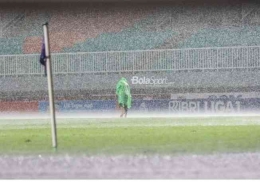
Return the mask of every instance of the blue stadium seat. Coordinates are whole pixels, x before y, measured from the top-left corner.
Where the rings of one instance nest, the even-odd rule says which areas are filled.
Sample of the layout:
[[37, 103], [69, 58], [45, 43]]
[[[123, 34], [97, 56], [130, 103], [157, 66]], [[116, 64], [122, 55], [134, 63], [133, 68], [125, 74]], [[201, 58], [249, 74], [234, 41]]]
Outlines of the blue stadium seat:
[[22, 47], [21, 45], [23, 44], [24, 38], [7, 38], [9, 39], [0, 38], [0, 55], [15, 54], [22, 54]]
[[185, 40], [180, 46], [180, 48], [190, 48], [211, 47], [220, 47], [241, 46], [254, 46], [259, 45], [260, 39], [260, 27], [230, 27], [226, 28], [206, 29], [204, 29], [200, 31], [196, 34]]

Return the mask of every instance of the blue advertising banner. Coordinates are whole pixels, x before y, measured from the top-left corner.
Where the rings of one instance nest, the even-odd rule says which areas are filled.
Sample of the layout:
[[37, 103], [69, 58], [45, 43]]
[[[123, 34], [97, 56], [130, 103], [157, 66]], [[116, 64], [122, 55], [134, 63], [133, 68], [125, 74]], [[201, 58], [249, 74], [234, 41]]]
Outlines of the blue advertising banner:
[[[69, 101], [61, 101], [55, 102], [55, 107], [57, 112], [66, 112], [85, 111], [108, 111], [115, 110], [116, 102], [111, 100], [112, 101], [102, 101], [96, 100], [92, 101], [76, 100], [73, 100]], [[45, 101], [40, 101], [39, 104], [39, 111], [44, 112], [48, 111], [49, 109], [49, 102]]]
[[[197, 113], [205, 112], [222, 113], [242, 112], [247, 111], [260, 111], [260, 98], [236, 98], [232, 97], [230, 98], [218, 98], [196, 99], [176, 99], [154, 100], [133, 100], [132, 107], [129, 111], [142, 112], [157, 112], [178, 113], [182, 112]], [[102, 112], [110, 112], [116, 110], [116, 101], [112, 100], [103, 100], [105, 101], [98, 100], [88, 101], [80, 100], [82, 101], [73, 100], [71, 101], [59, 101], [55, 103], [57, 113], [58, 112], [74, 112], [76, 111], [93, 112], [97, 111]], [[44, 112], [48, 111], [48, 102], [42, 100], [39, 104], [39, 111]]]

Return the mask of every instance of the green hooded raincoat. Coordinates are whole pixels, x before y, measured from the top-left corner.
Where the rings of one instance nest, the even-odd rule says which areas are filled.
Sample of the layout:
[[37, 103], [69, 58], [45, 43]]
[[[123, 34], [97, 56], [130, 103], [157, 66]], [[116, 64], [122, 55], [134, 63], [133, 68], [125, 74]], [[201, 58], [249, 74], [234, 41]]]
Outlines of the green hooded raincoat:
[[116, 86], [116, 94], [118, 97], [118, 103], [123, 105], [125, 107], [126, 105], [128, 109], [131, 108], [132, 97], [131, 96], [129, 84], [128, 84], [126, 79], [123, 76], [119, 81]]

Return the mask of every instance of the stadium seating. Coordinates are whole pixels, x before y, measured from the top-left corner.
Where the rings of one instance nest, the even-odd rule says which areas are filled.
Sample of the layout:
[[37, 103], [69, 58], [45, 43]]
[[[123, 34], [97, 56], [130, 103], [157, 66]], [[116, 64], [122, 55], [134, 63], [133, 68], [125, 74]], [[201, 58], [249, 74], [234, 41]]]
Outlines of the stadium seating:
[[22, 49], [21, 45], [23, 44], [23, 38], [0, 38], [0, 54], [4, 55], [9, 54], [7, 55], [16, 54], [22, 54]]
[[20, 48], [21, 51], [13, 51], [11, 48], [3, 49], [0, 54], [38, 53], [40, 49], [40, 44], [42, 37], [42, 23], [47, 21], [51, 24], [50, 33], [52, 52], [60, 52], [109, 51], [114, 51], [152, 49], [158, 47], [167, 39], [172, 36], [172, 32], [168, 27], [158, 31], [156, 27], [156, 20], [148, 7], [147, 9], [137, 11], [123, 11], [122, 7], [117, 9], [118, 13], [110, 12], [102, 12], [101, 9], [96, 11], [100, 17], [89, 17], [89, 13], [76, 14], [71, 16], [71, 12], [65, 13], [66, 9], [56, 13], [47, 12], [43, 13], [40, 10], [37, 15], [37, 11], [21, 13], [16, 15], [17, 19], [10, 27], [3, 32], [2, 41], [1, 46], [9, 47], [9, 38], [23, 39], [23, 42], [16, 41], [15, 45]]
[[[107, 7], [98, 6], [72, 7], [40, 7], [23, 11], [11, 12], [5, 11], [5, 16], [1, 16], [3, 12], [0, 6], [0, 17], [10, 16], [0, 26], [0, 55], [40, 53], [42, 38], [42, 24], [48, 21], [50, 26], [51, 49], [53, 53], [97, 52], [108, 51], [114, 52], [119, 51], [133, 51], [137, 50], [199, 48], [206, 47], [252, 46], [260, 44], [260, 29], [257, 24], [240, 23], [241, 9], [236, 7], [217, 6], [210, 9], [205, 6], [197, 8], [193, 6], [177, 6], [155, 5], [150, 7], [140, 4], [134, 6], [114, 5]], [[145, 70], [164, 69], [170, 69], [175, 68], [179, 70], [187, 64], [187, 56], [181, 53], [174, 57], [166, 53], [159, 56], [155, 53], [145, 57], [143, 52], [128, 56], [109, 55], [108, 58], [111, 64], [105, 65], [105, 55], [101, 55], [96, 60], [92, 53], [82, 57], [75, 57], [65, 54], [59, 58], [58, 63], [53, 66], [54, 73], [61, 72], [54, 77], [61, 76], [56, 80], [55, 89], [60, 90], [73, 89], [77, 90], [96, 89], [106, 84], [107, 80], [111, 75], [115, 75], [113, 71], [122, 70], [131, 71], [131, 61], [135, 61], [135, 73]], [[257, 86], [256, 80], [249, 80], [250, 72], [239, 77], [230, 73], [223, 74], [194, 71], [188, 73], [174, 73], [176, 78], [184, 78], [175, 82], [173, 89], [207, 87], [213, 88], [222, 87], [240, 87]], [[22, 76], [13, 77], [12, 73], [5, 77], [1, 76], [2, 92], [8, 92], [15, 90], [26, 92], [31, 90], [42, 91], [47, 89], [46, 80], [42, 75], [23, 76], [22, 73], [34, 73], [30, 70], [43, 70], [38, 61], [38, 55], [27, 59], [20, 58], [18, 64], [10, 58], [13, 65], [8, 64], [8, 70], [17, 70]], [[232, 54], [221, 53], [223, 62], [217, 62], [215, 56], [211, 61], [210, 65], [230, 64], [227, 60], [233, 59], [234, 67], [239, 67], [248, 55], [247, 52]], [[94, 68], [98, 71], [111, 71], [111, 74], [96, 73], [95, 79], [104, 79], [104, 83], [96, 85], [92, 83], [86, 84], [85, 80], [89, 80], [89, 75], [79, 74], [82, 70], [89, 71]], [[192, 68], [196, 69], [207, 66], [208, 59], [195, 52], [193, 58]], [[249, 65], [255, 65], [260, 53], [257, 49], [251, 56]], [[61, 74], [63, 70], [70, 72], [66, 77]], [[246, 82], [240, 83], [243, 77], [249, 78]], [[23, 66], [23, 62], [30, 63], [31, 67]], [[114, 89], [114, 85], [110, 85], [106, 88]], [[218, 79], [218, 86], [212, 80]], [[0, 63], [0, 71], [5, 67]], [[66, 67], [65, 58], [70, 66]], [[8, 26], [3, 29], [3, 24]], [[123, 55], [128, 53], [122, 52]], [[158, 74], [153, 72], [150, 74]]]
[[82, 43], [75, 44], [72, 48], [66, 48], [65, 47], [64, 52], [85, 52], [108, 51], [116, 51], [137, 50], [147, 50], [152, 49], [163, 43], [166, 39], [172, 36], [172, 32], [169, 30], [167, 30], [163, 32], [148, 32], [138, 30], [134, 28], [131, 28], [118, 33], [105, 33], [101, 35], [96, 38], [90, 39]]
[[[16, 12], [14, 12], [10, 10], [4, 10], [6, 11], [2, 14], [0, 13], [2, 16], [7, 17], [6, 23], [1, 25], [4, 27], [0, 27], [2, 31], [1, 33], [0, 40], [0, 47], [1, 45], [0, 55], [25, 54], [23, 53], [34, 53], [26, 51], [26, 41], [29, 37], [33, 37], [38, 36], [42, 34], [42, 26], [43, 22], [49, 21], [49, 17], [47, 13], [43, 13], [35, 11], [29, 11], [25, 12], [24, 10], [20, 10]], [[29, 43], [31, 48], [35, 47], [35, 41], [33, 44]], [[40, 44], [38, 40], [36, 44]], [[37, 53], [39, 50], [41, 49], [37, 49]]]
[[235, 27], [208, 29], [204, 29], [200, 30], [197, 34], [192, 35], [189, 39], [186, 39], [180, 46], [180, 48], [190, 48], [209, 47], [220, 47], [241, 46], [254, 46], [259, 45], [260, 37], [259, 35], [260, 31], [260, 27], [256, 26], [257, 27], [246, 26], [248, 27]]
[[[235, 26], [222, 23], [217, 17], [222, 15], [215, 9], [210, 10], [206, 9], [192, 9], [193, 13], [199, 12], [191, 16], [189, 7], [182, 12], [180, 7], [146, 7], [142, 6], [138, 11], [138, 7], [113, 7], [106, 8], [101, 6], [95, 8], [84, 10], [79, 6], [75, 11], [65, 7], [57, 9], [53, 8], [49, 10], [19, 10], [17, 13], [5, 10], [3, 17], [6, 18], [0, 26], [2, 26], [2, 37], [0, 37], [1, 54], [30, 54], [39, 52], [42, 39], [42, 23], [48, 21], [50, 24], [50, 35], [52, 52], [83, 52], [112, 51], [145, 50], [153, 49], [213, 47], [258, 45], [260, 37], [258, 36], [260, 29], [258, 26], [240, 25]], [[224, 22], [236, 18], [236, 10], [226, 17]], [[210, 14], [204, 18], [201, 17]], [[173, 16], [169, 19], [169, 15]]]

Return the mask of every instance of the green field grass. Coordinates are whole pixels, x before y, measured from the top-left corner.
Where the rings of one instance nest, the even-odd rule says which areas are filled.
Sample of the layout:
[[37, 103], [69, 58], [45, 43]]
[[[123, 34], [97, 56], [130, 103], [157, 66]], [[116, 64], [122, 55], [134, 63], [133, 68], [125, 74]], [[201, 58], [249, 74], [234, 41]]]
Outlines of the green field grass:
[[260, 152], [260, 117], [208, 117], [206, 118], [161, 118], [119, 119], [60, 119], [57, 121], [58, 145], [58, 149], [54, 152], [51, 145], [51, 131], [49, 121], [36, 119], [24, 120], [0, 120], [0, 154], [33, 154], [63, 153], [106, 154], [192, 154], [239, 152]]

